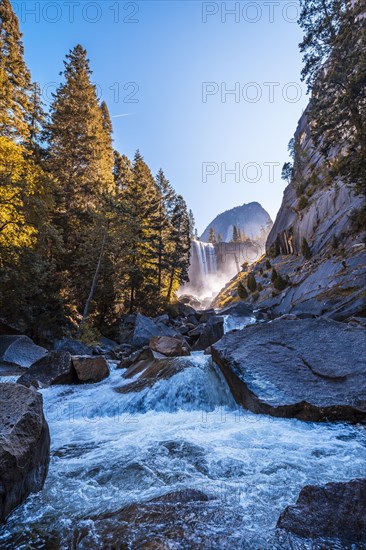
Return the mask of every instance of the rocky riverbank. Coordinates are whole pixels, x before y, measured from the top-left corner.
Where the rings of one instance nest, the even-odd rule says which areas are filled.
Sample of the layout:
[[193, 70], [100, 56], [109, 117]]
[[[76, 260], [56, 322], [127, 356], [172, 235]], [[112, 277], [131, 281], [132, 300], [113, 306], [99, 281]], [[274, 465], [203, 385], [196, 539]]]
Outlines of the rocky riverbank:
[[[23, 450], [29, 465], [18, 472], [7, 466], [0, 474], [0, 481], [8, 494], [2, 520], [13, 511], [0, 531], [0, 545], [9, 550], [26, 542], [35, 548], [50, 545], [54, 548], [112, 548], [128, 541], [130, 548], [174, 544], [176, 548], [210, 548], [209, 544], [278, 549], [289, 548], [295, 539], [310, 548], [313, 541], [347, 548], [348, 541], [363, 545], [363, 481], [357, 485], [349, 479], [362, 477], [365, 467], [365, 434], [359, 423], [366, 420], [366, 367], [364, 358], [365, 328], [359, 323], [341, 323], [324, 319], [301, 319], [291, 316], [275, 319], [273, 313], [253, 312], [250, 306], [241, 303], [222, 311], [198, 311], [181, 303], [179, 314], [151, 319], [141, 315], [127, 316], [121, 321], [119, 343], [106, 339], [87, 349], [82, 343], [65, 340], [52, 351], [34, 349], [41, 356], [27, 368], [4, 360], [6, 376], [0, 377], [0, 386], [12, 395], [28, 391], [39, 421], [37, 430], [24, 424], [21, 430], [30, 446]], [[312, 520], [325, 498], [337, 511], [339, 521], [334, 529], [324, 513]], [[3, 399], [2, 435], [6, 436], [9, 424], [22, 400], [16, 398], [9, 409]], [[353, 525], [347, 524], [345, 499], [351, 503], [356, 519]], [[31, 492], [41, 490], [50, 458], [50, 474], [42, 491], [17, 508]], [[42, 395], [52, 438], [51, 454], [42, 409]], [[14, 347], [24, 359], [22, 345], [31, 350], [29, 340], [19, 339]], [[24, 371], [16, 383], [8, 384], [10, 371], [15, 382], [20, 367]], [[341, 494], [348, 498], [339, 498], [338, 486], [344, 486]], [[8, 483], [10, 474], [19, 481]], [[75, 503], [75, 491], [81, 498]], [[6, 339], [2, 349], [7, 354]]]

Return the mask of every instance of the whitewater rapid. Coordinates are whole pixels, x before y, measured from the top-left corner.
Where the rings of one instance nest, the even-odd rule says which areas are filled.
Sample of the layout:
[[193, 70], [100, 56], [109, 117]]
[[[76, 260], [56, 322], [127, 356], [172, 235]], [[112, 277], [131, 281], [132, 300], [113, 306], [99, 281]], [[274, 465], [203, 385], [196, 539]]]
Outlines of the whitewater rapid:
[[[142, 502], [182, 488], [195, 488], [216, 497], [219, 508], [241, 518], [236, 530], [229, 535], [238, 548], [267, 550], [277, 548], [318, 548], [309, 542], [279, 542], [275, 532], [276, 521], [284, 507], [295, 502], [301, 488], [307, 484], [323, 484], [330, 481], [344, 481], [365, 475], [366, 436], [361, 428], [344, 424], [320, 424], [256, 415], [238, 408], [221, 373], [208, 356], [198, 353], [189, 358], [176, 359], [187, 362], [186, 369], [168, 380], [162, 380], [151, 388], [135, 394], [120, 395], [113, 388], [123, 385], [122, 372], [112, 365], [111, 377], [98, 384], [79, 386], [55, 386], [42, 390], [45, 414], [51, 430], [51, 459], [48, 477], [42, 492], [32, 496], [14, 512], [0, 532], [0, 548], [19, 549], [41, 548], [42, 534], [54, 531], [60, 534], [64, 549], [70, 547], [70, 530], [75, 521], [93, 515], [116, 510], [132, 502]], [[214, 529], [225, 529], [225, 525], [214, 525]]]

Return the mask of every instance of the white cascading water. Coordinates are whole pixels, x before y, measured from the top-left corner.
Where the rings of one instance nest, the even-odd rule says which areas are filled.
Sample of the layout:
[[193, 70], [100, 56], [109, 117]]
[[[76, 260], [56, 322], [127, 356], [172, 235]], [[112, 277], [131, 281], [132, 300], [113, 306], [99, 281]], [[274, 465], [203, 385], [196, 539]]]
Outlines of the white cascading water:
[[98, 384], [75, 386], [56, 386], [42, 390], [45, 413], [51, 430], [52, 446], [49, 473], [43, 491], [31, 497], [14, 512], [0, 532], [0, 548], [7, 549], [47, 548], [41, 544], [42, 534], [53, 530], [61, 534], [62, 548], [72, 548], [70, 538], [74, 522], [82, 518], [117, 510], [131, 502], [142, 502], [182, 488], [196, 488], [216, 497], [220, 516], [208, 528], [225, 533], [229, 527], [224, 523], [234, 512], [240, 521], [227, 537], [232, 547], [267, 550], [288, 548], [315, 549], [310, 541], [285, 543], [277, 540], [275, 533], [276, 520], [285, 507], [296, 501], [300, 489], [306, 484], [321, 484], [364, 476], [366, 437], [364, 429], [344, 424], [314, 423], [256, 415], [237, 407], [221, 373], [208, 356], [198, 353], [186, 358], [176, 358], [187, 367], [170, 379], [160, 381], [151, 388], [133, 394], [121, 395], [113, 389], [126, 383], [122, 378], [123, 371], [112, 368], [111, 377]]
[[192, 243], [191, 258], [191, 262], [192, 278], [200, 281], [204, 281], [205, 277], [211, 275], [215, 275], [217, 271], [217, 263], [215, 249], [214, 245], [210, 243], [206, 243], [199, 241], [193, 240]]
[[[191, 243], [191, 258], [189, 272], [189, 283], [185, 285], [181, 288], [181, 294], [190, 294], [200, 298], [206, 298], [213, 295], [219, 291], [222, 285], [222, 280], [218, 281], [219, 277], [218, 274], [216, 253], [214, 244], [193, 240]], [[220, 279], [224, 278], [221, 275]]]

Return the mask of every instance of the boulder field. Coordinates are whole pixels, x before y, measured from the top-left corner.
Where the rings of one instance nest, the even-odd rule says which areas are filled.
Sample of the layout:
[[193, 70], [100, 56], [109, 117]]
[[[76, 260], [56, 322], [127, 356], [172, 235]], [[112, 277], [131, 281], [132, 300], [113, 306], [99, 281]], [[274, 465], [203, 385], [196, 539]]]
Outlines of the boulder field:
[[322, 319], [289, 320], [280, 319], [270, 322], [247, 327], [243, 330], [228, 334], [212, 347], [212, 357], [221, 369], [238, 404], [255, 413], [268, 414], [277, 417], [290, 417], [312, 421], [335, 421], [339, 420], [357, 422], [366, 419], [366, 330], [361, 327], [355, 327], [333, 321]]

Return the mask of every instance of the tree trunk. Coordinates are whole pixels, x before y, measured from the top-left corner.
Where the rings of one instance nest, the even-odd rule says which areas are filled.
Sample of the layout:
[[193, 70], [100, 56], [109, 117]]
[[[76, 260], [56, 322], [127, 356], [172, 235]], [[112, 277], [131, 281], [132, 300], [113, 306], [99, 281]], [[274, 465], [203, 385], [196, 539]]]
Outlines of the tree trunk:
[[171, 299], [171, 295], [173, 286], [175, 272], [175, 268], [173, 268], [171, 272], [170, 282], [168, 291], [167, 295], [167, 299], [169, 303]]
[[82, 320], [81, 320], [78, 331], [78, 336], [80, 336], [84, 324], [87, 318], [91, 302], [96, 288], [102, 260], [104, 253], [106, 239], [107, 231], [105, 231], [103, 237], [99, 256], [92, 283], [88, 298], [84, 308]]

